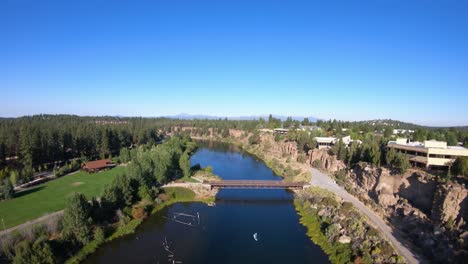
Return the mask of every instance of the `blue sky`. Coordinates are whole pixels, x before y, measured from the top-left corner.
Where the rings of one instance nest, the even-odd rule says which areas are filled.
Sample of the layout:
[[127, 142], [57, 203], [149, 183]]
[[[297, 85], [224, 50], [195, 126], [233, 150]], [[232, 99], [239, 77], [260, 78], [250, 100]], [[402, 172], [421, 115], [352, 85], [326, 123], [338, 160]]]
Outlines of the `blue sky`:
[[354, 120], [389, 118], [429, 125], [468, 125], [468, 1], [435, 0], [289, 1], [202, 1], [169, 0], [165, 1], [46, 1], [4, 0], [0, 3], [0, 88], [2, 100], [0, 116], [17, 116], [42, 113], [66, 113], [82, 115], [158, 116], [184, 113], [232, 116], [265, 114], [298, 115]]

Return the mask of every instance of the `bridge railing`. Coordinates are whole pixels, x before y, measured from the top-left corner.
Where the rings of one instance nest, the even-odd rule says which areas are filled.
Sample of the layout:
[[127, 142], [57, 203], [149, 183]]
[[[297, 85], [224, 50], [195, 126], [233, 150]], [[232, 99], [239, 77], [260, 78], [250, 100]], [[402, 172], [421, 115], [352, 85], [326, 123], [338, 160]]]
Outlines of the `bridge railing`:
[[302, 188], [307, 184], [303, 182], [287, 182], [283, 181], [261, 180], [223, 180], [219, 181], [207, 181], [203, 183], [209, 184], [213, 188], [269, 188]]

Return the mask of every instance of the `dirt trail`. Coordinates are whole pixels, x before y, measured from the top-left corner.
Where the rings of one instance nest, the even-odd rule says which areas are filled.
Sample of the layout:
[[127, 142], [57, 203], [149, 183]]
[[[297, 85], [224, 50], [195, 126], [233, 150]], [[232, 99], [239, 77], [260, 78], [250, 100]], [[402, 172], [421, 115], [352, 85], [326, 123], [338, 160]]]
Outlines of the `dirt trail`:
[[377, 229], [380, 230], [391, 243], [400, 255], [404, 257], [408, 263], [412, 264], [425, 262], [420, 259], [420, 258], [410, 251], [408, 245], [406, 245], [402, 237], [383, 220], [370, 209], [367, 207], [360, 201], [334, 182], [329, 176], [325, 174], [314, 168], [311, 168], [312, 179], [311, 180], [311, 185], [323, 188], [328, 190], [334, 193], [339, 196], [343, 199], [351, 203], [362, 212]]

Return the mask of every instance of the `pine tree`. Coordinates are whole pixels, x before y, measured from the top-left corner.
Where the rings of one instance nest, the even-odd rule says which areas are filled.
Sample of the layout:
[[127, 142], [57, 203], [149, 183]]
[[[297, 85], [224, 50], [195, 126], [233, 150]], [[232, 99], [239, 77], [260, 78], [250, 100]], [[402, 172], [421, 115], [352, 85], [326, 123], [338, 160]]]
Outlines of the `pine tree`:
[[89, 243], [91, 236], [91, 226], [92, 222], [90, 213], [91, 211], [90, 205], [84, 195], [80, 193], [75, 193], [68, 199], [67, 206], [64, 211], [63, 220], [63, 233], [65, 237], [72, 237], [83, 244]]
[[184, 177], [190, 177], [190, 161], [189, 156], [188, 154], [184, 152], [181, 156], [179, 162], [180, 169], [181, 169], [184, 175]]

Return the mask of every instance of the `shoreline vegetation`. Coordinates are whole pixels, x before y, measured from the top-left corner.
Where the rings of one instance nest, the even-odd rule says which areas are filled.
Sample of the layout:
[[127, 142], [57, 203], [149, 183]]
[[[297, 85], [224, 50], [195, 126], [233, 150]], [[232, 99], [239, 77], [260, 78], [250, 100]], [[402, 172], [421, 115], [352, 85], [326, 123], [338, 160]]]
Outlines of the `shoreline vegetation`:
[[403, 257], [397, 254], [395, 250], [387, 240], [374, 228], [369, 224], [365, 218], [351, 203], [343, 201], [332, 193], [317, 187], [313, 187], [297, 193], [293, 204], [300, 218], [300, 223], [307, 228], [307, 234], [314, 243], [320, 246], [329, 257], [330, 261], [335, 264], [354, 263], [406, 263]]

